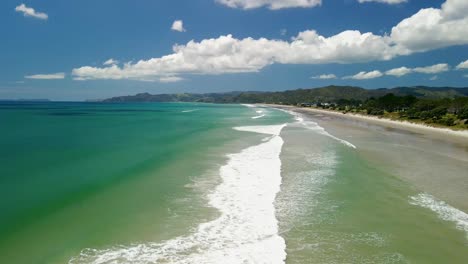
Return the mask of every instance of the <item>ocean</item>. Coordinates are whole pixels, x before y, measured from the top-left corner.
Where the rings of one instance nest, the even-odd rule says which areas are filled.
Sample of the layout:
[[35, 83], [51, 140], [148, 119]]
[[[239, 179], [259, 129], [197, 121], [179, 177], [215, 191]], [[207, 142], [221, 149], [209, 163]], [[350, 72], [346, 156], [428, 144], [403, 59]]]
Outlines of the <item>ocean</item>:
[[[448, 194], [462, 192], [466, 186], [443, 192], [410, 177], [405, 172], [429, 179], [440, 177], [438, 170], [417, 170], [423, 161], [437, 165], [437, 161], [424, 159], [415, 165], [396, 166], [389, 157], [374, 155], [369, 146], [377, 146], [378, 152], [412, 157], [411, 151], [398, 146], [386, 135], [373, 137], [342, 129], [338, 126], [326, 126], [327, 119], [255, 105], [224, 105], [193, 103], [144, 103], [136, 104], [9, 102], [0, 105], [0, 263], [294, 263], [468, 263], [468, 216], [462, 194], [453, 197]], [[449, 174], [456, 179], [466, 178], [466, 151], [460, 150], [458, 157], [443, 156], [440, 162], [451, 165]], [[418, 135], [401, 135], [408, 140]]]

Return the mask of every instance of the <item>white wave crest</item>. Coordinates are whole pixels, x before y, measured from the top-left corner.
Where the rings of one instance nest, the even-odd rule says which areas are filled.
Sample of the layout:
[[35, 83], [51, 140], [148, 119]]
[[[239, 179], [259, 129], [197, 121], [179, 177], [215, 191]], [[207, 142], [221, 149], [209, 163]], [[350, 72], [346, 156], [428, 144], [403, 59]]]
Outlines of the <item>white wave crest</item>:
[[200, 109], [192, 109], [190, 110], [185, 110], [181, 111], [182, 113], [186, 113], [198, 111]]
[[265, 116], [265, 114], [261, 114], [261, 115], [251, 117], [252, 119], [256, 119], [261, 118]]
[[464, 212], [449, 205], [443, 201], [438, 200], [434, 197], [426, 193], [422, 193], [415, 196], [410, 197], [410, 204], [420, 206], [431, 210], [437, 214], [442, 220], [454, 222], [459, 230], [465, 231], [468, 239], [468, 214]]
[[280, 157], [283, 141], [279, 134], [285, 125], [271, 126], [237, 127], [238, 131], [246, 131], [272, 135], [269, 140], [257, 145], [246, 148], [239, 153], [228, 155], [229, 159], [226, 165], [220, 167], [220, 174], [222, 181], [209, 196], [209, 204], [220, 211], [221, 216], [215, 220], [199, 225], [193, 234], [176, 238], [160, 243], [149, 243], [130, 246], [121, 246], [103, 250], [91, 249], [83, 250], [80, 255], [70, 260], [69, 263], [92, 263], [96, 264], [111, 263], [115, 264], [120, 263], [284, 263], [286, 256], [286, 247], [284, 239], [278, 234], [278, 222], [275, 215], [274, 199], [280, 190], [281, 180], [281, 162]]
[[286, 125], [287, 124], [284, 124], [280, 125], [276, 125], [256, 126], [250, 126], [234, 127], [233, 129], [240, 131], [251, 132], [263, 134], [266, 134], [278, 136], [282, 130]]
[[304, 126], [308, 129], [315, 131], [320, 134], [327, 136], [351, 148], [356, 149], [357, 149], [357, 147], [351, 143], [347, 141], [337, 137], [329, 133], [322, 127], [318, 125], [318, 123], [311, 121], [305, 121], [303, 115], [292, 111], [282, 110], [294, 116], [295, 120], [300, 124]]

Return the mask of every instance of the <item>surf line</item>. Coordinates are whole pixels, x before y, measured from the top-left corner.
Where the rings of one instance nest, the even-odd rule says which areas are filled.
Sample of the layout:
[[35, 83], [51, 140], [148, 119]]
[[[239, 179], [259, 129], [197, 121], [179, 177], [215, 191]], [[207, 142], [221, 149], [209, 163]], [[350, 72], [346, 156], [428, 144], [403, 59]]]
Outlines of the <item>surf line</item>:
[[279, 125], [234, 127], [235, 130], [268, 135], [260, 144], [248, 147], [237, 153], [229, 154], [227, 163], [221, 167], [219, 171], [222, 181], [208, 196], [209, 205], [215, 208], [220, 212], [220, 216], [215, 220], [200, 224], [193, 233], [158, 243], [146, 243], [128, 246], [119, 246], [104, 250], [94, 249], [85, 249], [76, 257], [70, 260], [69, 264], [82, 263], [91, 263], [95, 264], [114, 263], [214, 263], [276, 263], [281, 264], [285, 262], [286, 256], [286, 246], [284, 238], [280, 236], [274, 203], [282, 182], [280, 156], [284, 142], [280, 135], [286, 124]]
[[265, 114], [261, 114], [261, 115], [251, 117], [252, 119], [256, 119], [261, 118], [265, 116]]
[[277, 108], [279, 110], [287, 113], [291, 115], [295, 118], [296, 122], [297, 123], [302, 125], [306, 128], [315, 131], [320, 134], [331, 138], [343, 144], [348, 147], [355, 149], [357, 149], [357, 147], [353, 144], [347, 141], [337, 137], [333, 135], [328, 132], [316, 122], [310, 121], [305, 121], [303, 115], [295, 112], [283, 109]]
[[422, 207], [430, 210], [437, 214], [440, 219], [446, 221], [455, 222], [456, 228], [466, 233], [466, 237], [468, 240], [468, 214], [458, 209], [451, 206], [443, 201], [437, 199], [431, 195], [426, 193], [420, 193], [420, 194], [410, 197], [410, 204]]

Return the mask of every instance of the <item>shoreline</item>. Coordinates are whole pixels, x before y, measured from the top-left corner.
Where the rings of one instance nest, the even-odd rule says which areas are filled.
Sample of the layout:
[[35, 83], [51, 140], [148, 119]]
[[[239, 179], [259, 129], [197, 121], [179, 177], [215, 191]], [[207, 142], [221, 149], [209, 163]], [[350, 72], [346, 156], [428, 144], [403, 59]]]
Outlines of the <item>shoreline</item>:
[[426, 132], [434, 133], [439, 135], [452, 136], [460, 138], [468, 139], [468, 130], [454, 130], [447, 128], [435, 127], [423, 124], [409, 122], [407, 121], [392, 120], [392, 119], [361, 115], [362, 114], [346, 113], [346, 114], [339, 112], [335, 111], [312, 108], [308, 108], [302, 107], [281, 105], [269, 104], [264, 104], [264, 105], [275, 108], [286, 109], [297, 112], [309, 112], [318, 114], [322, 114], [351, 119], [362, 121], [373, 124], [414, 131], [421, 132], [423, 131]]

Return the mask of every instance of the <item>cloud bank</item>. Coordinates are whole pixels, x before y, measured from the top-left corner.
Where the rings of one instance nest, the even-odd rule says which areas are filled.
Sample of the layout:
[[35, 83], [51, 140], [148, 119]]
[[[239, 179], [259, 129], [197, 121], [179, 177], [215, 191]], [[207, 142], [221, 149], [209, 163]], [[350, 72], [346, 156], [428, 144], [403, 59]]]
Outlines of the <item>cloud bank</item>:
[[347, 76], [342, 79], [349, 79], [362, 80], [378, 78], [386, 75], [392, 76], [399, 77], [412, 73], [432, 74], [436, 74], [446, 72], [450, 70], [449, 64], [444, 63], [433, 65], [432, 66], [420, 67], [413, 68], [401, 67], [388, 70], [383, 73], [377, 70], [369, 72], [364, 72], [364, 71], [352, 76]]
[[321, 5], [322, 0], [217, 0], [215, 1], [231, 8], [250, 9], [258, 8], [262, 7], [266, 7], [272, 10], [275, 10], [287, 8], [306, 8], [313, 7]]
[[409, 1], [407, 0], [358, 0], [359, 3], [373, 2], [389, 4], [399, 4], [404, 3]]
[[[347, 30], [332, 36], [327, 37], [321, 35], [314, 30], [308, 30], [301, 32], [289, 41], [261, 38], [257, 39], [251, 38], [238, 39], [230, 35], [221, 36], [217, 38], [205, 39], [198, 42], [193, 40], [184, 45], [174, 45], [172, 54], [146, 60], [141, 60], [135, 63], [127, 63], [122, 66], [99, 67], [85, 66], [73, 69], [72, 73], [76, 79], [86, 80], [99, 79], [130, 79], [141, 80], [156, 79], [167, 76], [177, 76], [183, 74], [214, 74], [257, 72], [266, 67], [273, 64], [301, 64], [354, 63], [375, 61], [390, 60], [396, 57], [451, 46], [468, 44], [468, 0], [447, 0], [440, 9], [432, 8], [422, 9], [414, 15], [402, 21], [393, 27], [390, 35], [376, 35], [369, 32], [365, 33], [355, 30]], [[267, 3], [271, 4], [277, 1], [242, 1], [255, 5]], [[404, 69], [400, 69], [400, 73], [397, 71], [389, 72], [396, 76], [406, 74]], [[416, 72], [424, 73], [429, 69], [412, 69]], [[368, 76], [375, 76], [375, 72]], [[367, 75], [362, 76], [358, 75], [356, 79]]]
[[384, 73], [388, 75], [399, 77], [412, 73], [417, 72], [415, 73], [430, 74], [435, 74], [449, 71], [450, 69], [449, 65], [445, 63], [439, 63], [441, 64], [436, 64], [431, 66], [421, 67], [412, 68], [402, 67], [389, 70]]
[[35, 79], [46, 80], [63, 79], [65, 78], [65, 73], [61, 72], [62, 73], [43, 74], [38, 74], [25, 76], [26, 79]]

